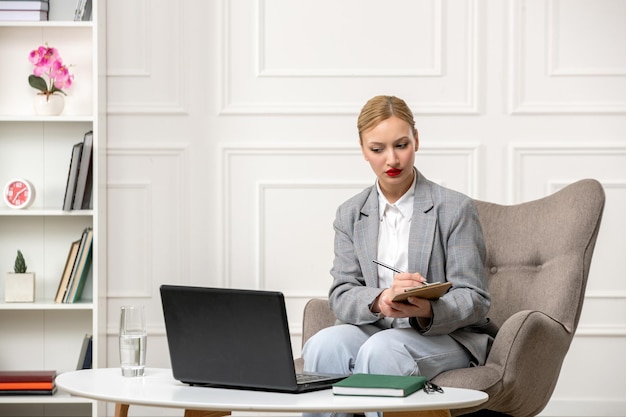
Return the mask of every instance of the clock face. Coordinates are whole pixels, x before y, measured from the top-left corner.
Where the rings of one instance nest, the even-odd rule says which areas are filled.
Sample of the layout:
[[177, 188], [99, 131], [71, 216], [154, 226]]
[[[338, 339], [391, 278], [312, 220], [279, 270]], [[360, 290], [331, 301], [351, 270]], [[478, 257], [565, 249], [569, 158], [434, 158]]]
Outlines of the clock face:
[[16, 179], [8, 182], [5, 188], [3, 197], [7, 205], [12, 208], [26, 208], [31, 205], [34, 200], [35, 194], [35, 188], [27, 180], [21, 179]]

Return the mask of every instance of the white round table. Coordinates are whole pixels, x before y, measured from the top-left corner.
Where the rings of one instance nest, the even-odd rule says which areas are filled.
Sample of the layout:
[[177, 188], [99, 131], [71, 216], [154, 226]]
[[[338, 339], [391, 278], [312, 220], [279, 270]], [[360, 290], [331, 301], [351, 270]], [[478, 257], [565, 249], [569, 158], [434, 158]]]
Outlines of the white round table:
[[68, 372], [60, 374], [55, 378], [58, 388], [76, 396], [116, 403], [116, 417], [123, 417], [127, 415], [129, 405], [177, 408], [186, 409], [185, 416], [224, 416], [233, 411], [274, 412], [342, 412], [361, 413], [367, 411], [375, 411], [401, 413], [409, 412], [414, 417], [418, 411], [427, 412], [418, 415], [443, 416], [450, 415], [448, 409], [471, 407], [485, 402], [489, 397], [486, 393], [474, 390], [444, 387], [444, 393], [427, 394], [421, 390], [409, 396], [400, 398], [365, 396], [335, 396], [330, 389], [306, 393], [292, 394], [245, 390], [198, 387], [184, 384], [174, 379], [170, 369], [147, 368], [143, 377], [122, 377], [120, 368], [103, 368]]

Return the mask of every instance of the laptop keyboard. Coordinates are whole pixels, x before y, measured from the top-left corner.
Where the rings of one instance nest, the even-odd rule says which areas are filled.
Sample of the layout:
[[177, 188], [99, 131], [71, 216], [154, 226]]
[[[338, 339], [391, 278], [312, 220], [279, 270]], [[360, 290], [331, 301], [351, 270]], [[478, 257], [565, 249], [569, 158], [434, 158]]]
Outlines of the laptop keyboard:
[[328, 379], [328, 377], [323, 375], [307, 374], [296, 374], [296, 379], [298, 384], [302, 384]]

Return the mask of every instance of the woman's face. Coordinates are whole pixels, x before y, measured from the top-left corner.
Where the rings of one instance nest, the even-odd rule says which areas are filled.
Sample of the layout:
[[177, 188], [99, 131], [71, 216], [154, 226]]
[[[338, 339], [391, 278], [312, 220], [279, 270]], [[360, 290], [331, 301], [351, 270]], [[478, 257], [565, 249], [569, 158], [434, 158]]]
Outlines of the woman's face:
[[380, 188], [392, 204], [408, 190], [412, 183], [414, 173], [413, 169], [415, 157], [418, 147], [417, 132], [413, 130], [409, 124], [398, 117], [393, 116], [382, 121], [377, 125], [361, 134], [362, 152], [378, 179]]

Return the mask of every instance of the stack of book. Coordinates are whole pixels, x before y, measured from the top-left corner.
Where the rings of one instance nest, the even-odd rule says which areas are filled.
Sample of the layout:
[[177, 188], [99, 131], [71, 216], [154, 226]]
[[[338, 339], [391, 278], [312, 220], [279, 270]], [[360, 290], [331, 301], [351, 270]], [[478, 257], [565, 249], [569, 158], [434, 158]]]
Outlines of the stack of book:
[[84, 229], [81, 239], [72, 242], [61, 278], [59, 284], [55, 298], [55, 303], [74, 303], [81, 300], [85, 282], [87, 281], [91, 268], [93, 234], [93, 230], [90, 226]]
[[39, 371], [0, 371], [0, 395], [51, 395], [55, 393], [56, 389], [55, 379], [56, 375], [56, 371], [52, 370], [43, 370]]
[[0, 0], [0, 20], [7, 21], [48, 21], [49, 4], [49, 0]]
[[63, 206], [63, 210], [67, 211], [71, 210], [90, 209], [92, 206], [92, 170], [93, 148], [93, 132], [90, 131], [85, 134], [82, 142], [76, 143], [73, 147], [70, 161]]

